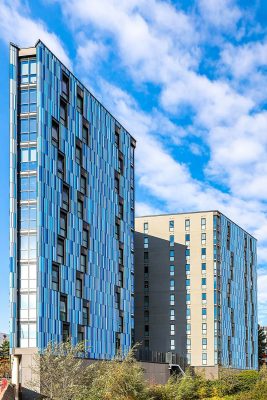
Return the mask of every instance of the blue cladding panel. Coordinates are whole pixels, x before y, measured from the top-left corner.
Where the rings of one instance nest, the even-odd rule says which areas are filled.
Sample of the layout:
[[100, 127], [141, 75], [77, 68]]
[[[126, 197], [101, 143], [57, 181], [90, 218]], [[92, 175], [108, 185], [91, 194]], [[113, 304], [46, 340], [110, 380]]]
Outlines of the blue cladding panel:
[[220, 291], [217, 297], [220, 303], [219, 313], [215, 306], [215, 315], [217, 313], [220, 319], [218, 326], [218, 347], [219, 363], [224, 366], [229, 366], [240, 369], [258, 369], [258, 341], [257, 326], [258, 322], [257, 307], [257, 244], [256, 240], [235, 224], [223, 215], [220, 218], [214, 217], [214, 231], [216, 232], [215, 249], [219, 242], [221, 247], [217, 247], [217, 270], [218, 274], [217, 281], [217, 287]]
[[[133, 228], [134, 210], [131, 206], [131, 169], [133, 172], [133, 151], [134, 141], [106, 110], [57, 59], [40, 41], [37, 47], [37, 218], [38, 268], [37, 303], [37, 343], [40, 350], [44, 349], [49, 341], [58, 341], [63, 339], [63, 325], [60, 315], [60, 295], [67, 295], [67, 319], [73, 344], [77, 342], [79, 329], [84, 332], [84, 337], [88, 342], [89, 356], [93, 358], [112, 358], [116, 353], [116, 338], [125, 353], [131, 345], [131, 335], [133, 322], [131, 285], [133, 266], [132, 267], [131, 234]], [[58, 174], [58, 158], [59, 150], [64, 155], [65, 171], [64, 183], [69, 186], [69, 210], [67, 214], [67, 236], [65, 240], [65, 261], [59, 265], [60, 291], [52, 290], [52, 263], [58, 260], [58, 239], [60, 232], [60, 211], [63, 206], [63, 181]], [[67, 128], [59, 122], [59, 145], [52, 144], [52, 118], [60, 122], [60, 103], [62, 70], [69, 77], [69, 101], [67, 105]], [[119, 241], [116, 235], [116, 219], [119, 215], [119, 196], [115, 191], [115, 176], [119, 175], [120, 189], [120, 197], [123, 202], [123, 216], [120, 220], [120, 240], [123, 250], [123, 285], [119, 285]], [[84, 221], [88, 224], [89, 234], [88, 265], [86, 273], [81, 273], [81, 250]], [[83, 117], [77, 108], [77, 86], [82, 90], [84, 107]], [[83, 325], [83, 301], [89, 301], [89, 326]], [[88, 145], [82, 141], [82, 130], [84, 118], [89, 125], [89, 140]], [[76, 296], [76, 277], [81, 277], [83, 284], [82, 298]], [[82, 170], [87, 176], [87, 195], [82, 196], [81, 177]], [[76, 143], [82, 148], [82, 166], [77, 162], [75, 155]], [[120, 126], [120, 153], [115, 142], [115, 124]], [[83, 198], [83, 221], [78, 215], [78, 195]], [[117, 174], [119, 167], [119, 153], [123, 160], [123, 174]], [[119, 291], [120, 303], [120, 312], [115, 301], [115, 291]], [[123, 332], [119, 333], [119, 316], [123, 316]]]

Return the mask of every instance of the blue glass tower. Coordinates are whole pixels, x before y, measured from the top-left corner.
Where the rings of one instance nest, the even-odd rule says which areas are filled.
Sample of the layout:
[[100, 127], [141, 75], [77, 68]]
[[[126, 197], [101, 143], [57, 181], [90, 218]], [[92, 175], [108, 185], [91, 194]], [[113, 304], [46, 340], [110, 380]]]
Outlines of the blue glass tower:
[[74, 344], [82, 340], [87, 340], [88, 356], [95, 359], [111, 359], [119, 348], [126, 353], [131, 345], [133, 325], [133, 258], [134, 200], [134, 158], [135, 140], [56, 57], [42, 42], [38, 41], [33, 48], [21, 49], [11, 43], [10, 50], [10, 242], [11, 350], [13, 354], [22, 354], [28, 349], [43, 350], [50, 341], [61, 341], [70, 338]]

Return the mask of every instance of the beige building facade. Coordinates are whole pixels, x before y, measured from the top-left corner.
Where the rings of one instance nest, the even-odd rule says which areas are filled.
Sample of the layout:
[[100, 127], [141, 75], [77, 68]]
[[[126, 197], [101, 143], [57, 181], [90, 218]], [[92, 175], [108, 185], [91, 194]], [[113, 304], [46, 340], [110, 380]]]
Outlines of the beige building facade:
[[[188, 213], [139, 217], [135, 221], [136, 238], [135, 245], [135, 340], [148, 350], [178, 353], [182, 355], [186, 354], [189, 364], [198, 367], [212, 367], [218, 365], [240, 369], [257, 369], [257, 311], [256, 280], [256, 240], [236, 224], [218, 211]], [[160, 322], [156, 323], [156, 315], [161, 315]], [[156, 290], [155, 281], [160, 281]], [[181, 340], [184, 331], [185, 339]], [[182, 304], [177, 307], [179, 300]], [[184, 301], [185, 309], [181, 306]]]

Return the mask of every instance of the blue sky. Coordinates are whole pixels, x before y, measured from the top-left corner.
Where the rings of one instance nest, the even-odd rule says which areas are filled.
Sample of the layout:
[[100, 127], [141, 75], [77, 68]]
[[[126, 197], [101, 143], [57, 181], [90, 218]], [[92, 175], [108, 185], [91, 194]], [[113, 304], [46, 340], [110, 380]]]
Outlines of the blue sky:
[[8, 248], [9, 200], [8, 196], [9, 154], [8, 110], [8, 44], [11, 40], [22, 47], [32, 46], [40, 38], [88, 87], [118, 118], [136, 138], [138, 142], [136, 155], [137, 211], [139, 215], [148, 213], [190, 211], [204, 209], [219, 209], [258, 238], [259, 288], [259, 307], [260, 323], [267, 323], [267, 111], [267, 3], [263, 0], [184, 0], [178, 1], [156, 0], [56, 0], [41, 1], [0, 0], [0, 120], [1, 124], [0, 145], [2, 156], [0, 160], [0, 219], [1, 223], [0, 236], [1, 269], [0, 280], [0, 331], [8, 331]]

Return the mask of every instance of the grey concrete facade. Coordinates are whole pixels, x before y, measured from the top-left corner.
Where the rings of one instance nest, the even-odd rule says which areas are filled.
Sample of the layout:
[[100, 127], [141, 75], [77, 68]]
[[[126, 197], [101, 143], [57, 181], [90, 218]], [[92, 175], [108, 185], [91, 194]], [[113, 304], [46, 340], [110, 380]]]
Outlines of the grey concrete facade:
[[[135, 246], [136, 254], [135, 263], [136, 267], [135, 272], [135, 341], [140, 344], [143, 349], [149, 348], [150, 351], [159, 351], [165, 353], [170, 352], [170, 340], [175, 340], [175, 349], [173, 352], [185, 358], [186, 354], [186, 294], [185, 281], [186, 277], [184, 268], [185, 262], [185, 246], [176, 242], [172, 248], [177, 255], [172, 264], [177, 272], [173, 277], [176, 301], [174, 306], [170, 307], [170, 295], [175, 294], [170, 289], [170, 281], [169, 260], [170, 244], [168, 240], [164, 240], [154, 236], [147, 235], [149, 243], [149, 260], [144, 260], [144, 234], [140, 232], [136, 232], [135, 237]], [[170, 321], [170, 308], [175, 309], [175, 321]], [[175, 322], [176, 327], [175, 332], [170, 338], [170, 325]], [[150, 331], [145, 331], [147, 325]]]

